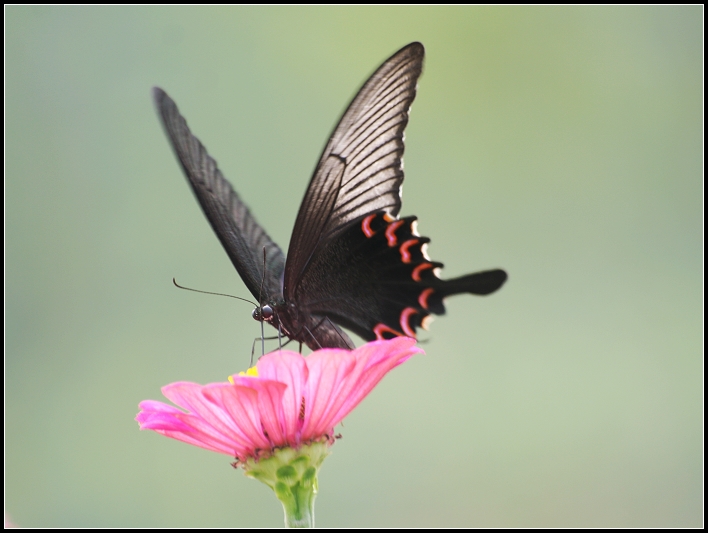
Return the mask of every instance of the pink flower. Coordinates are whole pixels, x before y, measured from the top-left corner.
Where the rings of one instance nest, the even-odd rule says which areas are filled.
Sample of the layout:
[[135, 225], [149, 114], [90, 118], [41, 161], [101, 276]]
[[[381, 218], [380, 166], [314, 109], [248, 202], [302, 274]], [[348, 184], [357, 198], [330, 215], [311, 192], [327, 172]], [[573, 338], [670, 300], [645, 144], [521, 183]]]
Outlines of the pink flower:
[[240, 461], [267, 456], [275, 449], [288, 447], [293, 448], [315, 442], [332, 442], [334, 427], [343, 420], [390, 370], [422, 350], [415, 346], [415, 339], [398, 337], [390, 340], [372, 341], [352, 351], [337, 349], [321, 349], [305, 357], [292, 351], [276, 351], [261, 357], [254, 371], [232, 376], [232, 383], [215, 383], [204, 385], [187, 382], [178, 382], [163, 387], [162, 392], [166, 397], [185, 411], [158, 401], [147, 400], [140, 403], [140, 411], [136, 418], [142, 429], [151, 429], [166, 436], [234, 457]]

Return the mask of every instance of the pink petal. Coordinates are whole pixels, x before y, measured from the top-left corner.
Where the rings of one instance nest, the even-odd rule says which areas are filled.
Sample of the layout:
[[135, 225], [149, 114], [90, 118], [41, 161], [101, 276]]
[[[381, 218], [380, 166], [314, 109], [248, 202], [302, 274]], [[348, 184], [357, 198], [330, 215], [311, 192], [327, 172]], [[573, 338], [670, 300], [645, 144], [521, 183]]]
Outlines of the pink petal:
[[[282, 396], [284, 385], [276, 382], [260, 380], [256, 378], [248, 378], [241, 381], [235, 379], [236, 384], [216, 384], [205, 389], [205, 396], [211, 399], [214, 405], [223, 411], [240, 431], [251, 443], [252, 450], [272, 448], [273, 444], [264, 433], [264, 430], [277, 436], [281, 436], [279, 420], [278, 408], [272, 404]], [[247, 385], [240, 385], [243, 381]]]
[[346, 400], [347, 392], [342, 390], [343, 385], [347, 382], [347, 378], [356, 366], [356, 357], [354, 351], [331, 349], [329, 350], [320, 350], [311, 354], [307, 360], [308, 368], [310, 372], [305, 395], [306, 409], [305, 424], [301, 435], [304, 440], [315, 438], [324, 434], [331, 434], [333, 428], [338, 421], [332, 422], [332, 413], [336, 411], [340, 403]]
[[213, 428], [199, 418], [168, 405], [152, 401], [140, 403], [142, 410], [135, 419], [139, 421], [141, 429], [151, 429], [163, 435], [211, 450], [234, 455], [234, 441], [226, 439], [215, 433]]
[[[310, 431], [314, 433], [333, 426], [337, 424], [363, 400], [386, 373], [412, 356], [417, 353], [422, 353], [422, 349], [415, 346], [415, 340], [407, 337], [398, 337], [390, 340], [370, 342], [349, 353], [355, 358], [355, 366], [345, 377], [340, 386], [338, 396], [327, 411], [323, 414], [316, 427], [312, 427]], [[329, 364], [322, 360], [324, 356], [323, 350], [311, 354], [308, 360], [308, 365], [312, 374], [314, 365]], [[310, 359], [316, 355], [315, 359], [310, 365]], [[319, 395], [320, 391], [315, 391], [314, 395]]]
[[240, 456], [241, 453], [246, 453], [251, 447], [241, 445], [236, 439], [229, 439], [217, 434], [213, 433], [213, 428], [204, 423], [204, 421], [185, 412], [183, 421], [192, 427], [190, 431], [156, 430], [156, 432], [183, 442], [228, 455], [232, 457]]
[[299, 414], [305, 383], [308, 378], [308, 371], [305, 358], [300, 354], [290, 351], [280, 351], [267, 354], [259, 359], [257, 365], [259, 376], [265, 379], [270, 379], [284, 383], [287, 387], [282, 397], [282, 408], [284, 415], [284, 424], [283, 431], [285, 435], [292, 436], [298, 434], [300, 429]]
[[212, 384], [204, 386], [195, 383], [185, 382], [178, 382], [163, 387], [162, 391], [165, 396], [175, 404], [185, 409], [195, 416], [200, 418], [209, 426], [213, 429], [213, 433], [223, 435], [228, 437], [237, 436], [245, 439], [246, 436], [227, 414], [221, 409], [215, 409], [213, 403], [204, 396], [203, 391], [212, 386], [225, 386], [225, 384]]

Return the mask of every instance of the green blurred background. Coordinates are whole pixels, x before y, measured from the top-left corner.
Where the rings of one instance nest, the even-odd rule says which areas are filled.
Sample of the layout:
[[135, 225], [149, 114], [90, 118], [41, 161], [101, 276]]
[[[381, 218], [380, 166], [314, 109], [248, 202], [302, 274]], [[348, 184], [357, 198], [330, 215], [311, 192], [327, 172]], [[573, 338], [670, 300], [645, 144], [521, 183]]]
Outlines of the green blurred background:
[[328, 134], [356, 89], [383, 60], [411, 40], [423, 41], [428, 54], [407, 134], [404, 215], [418, 214], [420, 233], [431, 237], [430, 256], [445, 263], [444, 278], [494, 267], [505, 267], [511, 278], [500, 292], [488, 298], [461, 296], [448, 300], [448, 313], [423, 334], [426, 353], [391, 373], [349, 418], [321, 473], [316, 509], [318, 526], [702, 526], [702, 491], [702, 7], [388, 7], [69, 8], [6, 7], [6, 216], [5, 505], [11, 519], [21, 526], [281, 526], [281, 507], [269, 489], [229, 467], [229, 458], [140, 430], [134, 420], [141, 399], [161, 399], [160, 386], [175, 381], [214, 382], [246, 367], [252, 339], [260, 333], [247, 303], [175, 290], [171, 277], [189, 286], [250, 297], [197, 206], [163, 134], [150, 99], [150, 86], [160, 85], [173, 96], [192, 127], [274, 239], [286, 248], [302, 194]]

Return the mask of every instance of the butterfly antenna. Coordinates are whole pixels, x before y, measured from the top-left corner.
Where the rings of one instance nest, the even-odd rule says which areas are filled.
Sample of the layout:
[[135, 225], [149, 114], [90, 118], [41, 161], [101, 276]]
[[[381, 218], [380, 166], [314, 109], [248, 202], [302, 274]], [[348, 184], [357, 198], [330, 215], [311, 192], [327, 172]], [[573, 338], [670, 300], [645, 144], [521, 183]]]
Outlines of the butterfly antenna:
[[250, 300], [239, 297], [232, 295], [199, 290], [182, 286], [177, 283], [175, 278], [173, 278], [173, 283], [176, 287], [181, 289], [199, 293], [229, 297], [247, 302], [253, 305], [258, 305]]

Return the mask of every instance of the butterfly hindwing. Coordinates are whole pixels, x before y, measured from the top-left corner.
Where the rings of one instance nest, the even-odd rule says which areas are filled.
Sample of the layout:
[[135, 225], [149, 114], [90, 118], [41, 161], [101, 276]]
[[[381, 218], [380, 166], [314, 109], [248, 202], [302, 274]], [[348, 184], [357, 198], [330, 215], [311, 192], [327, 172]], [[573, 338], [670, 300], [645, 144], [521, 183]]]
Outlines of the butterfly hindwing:
[[442, 263], [431, 261], [424, 250], [430, 238], [418, 236], [415, 228], [416, 216], [396, 219], [381, 211], [366, 216], [350, 226], [337, 239], [331, 240], [323, 250], [314, 257], [298, 290], [307, 295], [307, 301], [299, 304], [299, 309], [307, 314], [325, 315], [368, 341], [400, 335], [415, 337], [417, 327], [426, 327], [431, 314], [443, 315], [445, 311], [443, 301], [445, 297], [460, 293], [484, 295], [497, 290], [506, 280], [506, 273], [499, 269], [472, 274], [449, 280], [442, 280], [437, 276]]

